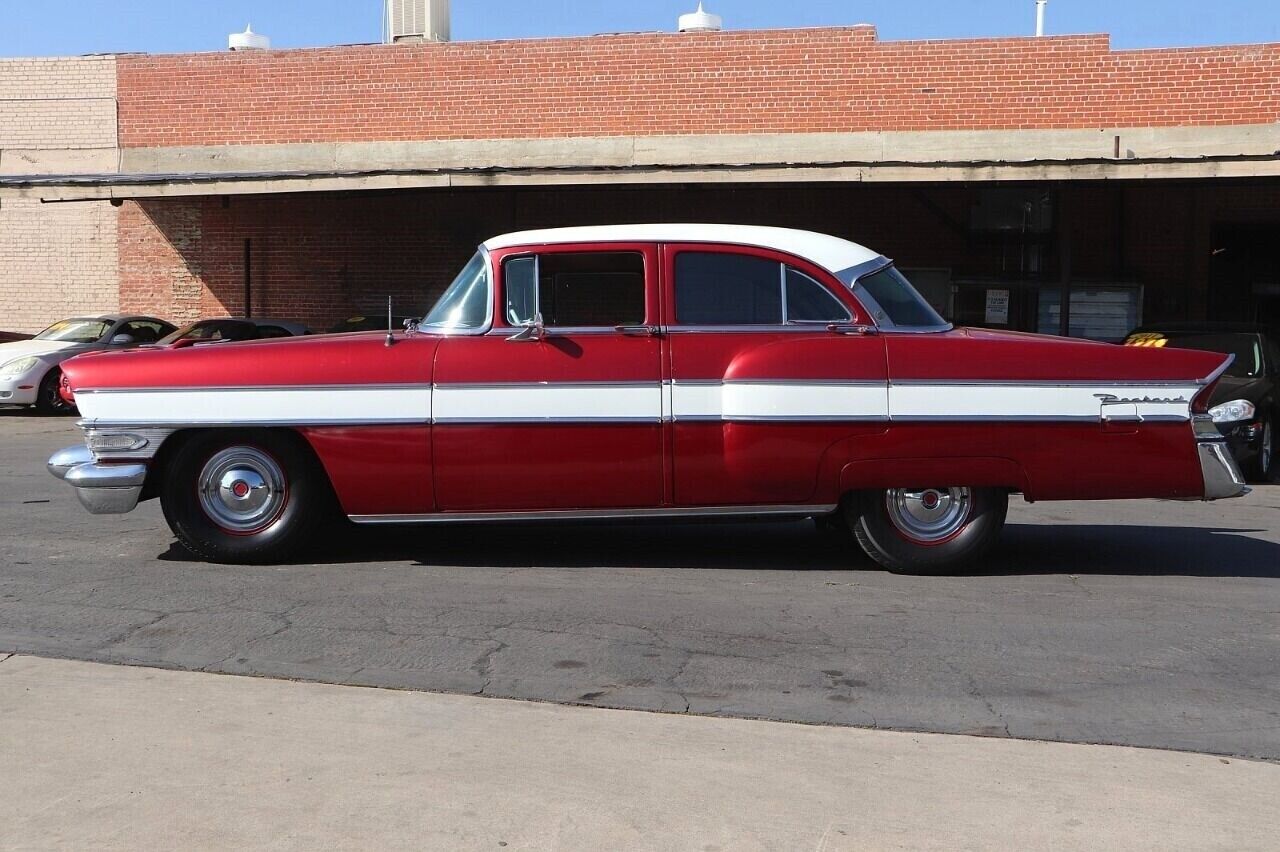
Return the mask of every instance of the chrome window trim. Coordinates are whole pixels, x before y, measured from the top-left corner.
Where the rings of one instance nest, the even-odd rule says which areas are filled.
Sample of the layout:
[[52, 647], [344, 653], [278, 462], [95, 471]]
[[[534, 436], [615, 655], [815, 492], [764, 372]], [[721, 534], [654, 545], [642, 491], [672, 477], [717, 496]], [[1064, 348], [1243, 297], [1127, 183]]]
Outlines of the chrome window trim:
[[[648, 258], [644, 252], [632, 250], [621, 250], [610, 252], [594, 252], [582, 251], [554, 252], [558, 255], [591, 254], [634, 254], [642, 259], [645, 305], [645, 319], [637, 324], [626, 323], [614, 325], [598, 326], [560, 326], [544, 324], [545, 337], [569, 335], [620, 334], [619, 328], [640, 325], [648, 325], [648, 314], [649, 304], [648, 295], [650, 280]], [[541, 313], [540, 307], [541, 295], [540, 286], [542, 253], [535, 250], [526, 252], [520, 251], [503, 257], [504, 277], [502, 292], [503, 301], [505, 306], [507, 296], [505, 265], [510, 260], [530, 257], [534, 258], [535, 294], [535, 316]], [[509, 325], [495, 325], [490, 330], [495, 333], [504, 333], [521, 330], [525, 326]], [[504, 311], [503, 322], [508, 323], [509, 319]], [[558, 244], [539, 244], [544, 248]]]
[[671, 418], [672, 423], [735, 423], [739, 422], [746, 423], [764, 422], [769, 423], [847, 423], [890, 422], [890, 416], [881, 414], [817, 415], [676, 415]]
[[645, 518], [785, 516], [804, 517], [829, 514], [838, 509], [836, 504], [818, 504], [814, 505], [777, 505], [592, 509], [571, 509], [521, 512], [440, 512], [425, 514], [352, 515], [349, 520], [361, 524], [508, 522], [553, 520], [600, 520]]
[[469, 390], [506, 389], [536, 389], [540, 390], [561, 389], [603, 389], [616, 388], [623, 389], [646, 388], [658, 389], [662, 383], [659, 379], [652, 380], [618, 381], [603, 380], [596, 380], [565, 382], [537, 381], [527, 382], [505, 381], [485, 382], [439, 383], [431, 387], [436, 390]]
[[432, 426], [479, 425], [505, 425], [509, 424], [532, 425], [552, 425], [556, 426], [582, 424], [621, 424], [658, 425], [665, 422], [660, 414], [652, 415], [620, 416], [603, 415], [599, 416], [582, 415], [537, 417], [519, 416], [465, 417], [446, 417], [432, 419]]
[[862, 279], [894, 266], [894, 261], [883, 256], [874, 259], [838, 272], [836, 276], [870, 312], [873, 324], [883, 333], [911, 334], [926, 334], [943, 333], [955, 329], [954, 324], [946, 321], [936, 326], [901, 326], [894, 324], [877, 300], [864, 288], [858, 288]]
[[[821, 282], [801, 270], [783, 262], [781, 270], [783, 321], [784, 325], [818, 326], [825, 327], [831, 324], [845, 324], [854, 322], [854, 316], [848, 307], [832, 294], [830, 290]], [[824, 320], [794, 320], [790, 318], [787, 290], [787, 276], [793, 271], [814, 284], [845, 313], [844, 319]]]
[[[419, 324], [419, 333], [449, 337], [469, 337], [487, 334], [494, 324], [494, 318], [496, 295], [497, 291], [492, 260], [488, 249], [482, 243], [477, 250], [484, 258], [487, 277], [486, 319], [483, 324], [473, 329], [449, 329], [441, 327]], [[430, 309], [423, 316], [429, 315]]]

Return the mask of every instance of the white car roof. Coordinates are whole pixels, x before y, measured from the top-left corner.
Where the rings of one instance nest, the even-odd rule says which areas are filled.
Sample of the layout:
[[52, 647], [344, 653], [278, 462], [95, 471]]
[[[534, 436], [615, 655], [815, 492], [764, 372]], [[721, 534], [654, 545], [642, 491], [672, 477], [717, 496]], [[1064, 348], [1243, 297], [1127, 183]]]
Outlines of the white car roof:
[[495, 250], [528, 245], [605, 242], [699, 242], [744, 245], [786, 252], [805, 259], [833, 273], [877, 259], [879, 254], [856, 243], [828, 235], [809, 231], [772, 227], [712, 224], [646, 224], [560, 228], [515, 232], [492, 238], [483, 244], [486, 249]]

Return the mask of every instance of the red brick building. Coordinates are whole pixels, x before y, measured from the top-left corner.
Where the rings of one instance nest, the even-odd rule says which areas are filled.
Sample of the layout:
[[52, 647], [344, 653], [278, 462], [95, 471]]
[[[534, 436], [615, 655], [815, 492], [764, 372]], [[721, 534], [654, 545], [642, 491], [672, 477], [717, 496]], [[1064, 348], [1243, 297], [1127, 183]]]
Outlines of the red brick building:
[[380, 45], [309, 50], [115, 57], [118, 166], [105, 176], [16, 174], [0, 160], [0, 198], [117, 205], [119, 307], [180, 319], [248, 312], [295, 317], [322, 328], [352, 313], [381, 310], [391, 294], [403, 313], [421, 313], [482, 238], [527, 227], [649, 221], [721, 221], [811, 228], [854, 239], [897, 259], [941, 308], [958, 322], [1058, 332], [1062, 294], [1069, 291], [1072, 333], [1112, 339], [1138, 321], [1203, 318], [1280, 320], [1280, 204], [1280, 44], [1113, 52], [1106, 36], [882, 43], [871, 26], [803, 30], [625, 35], [519, 41]]

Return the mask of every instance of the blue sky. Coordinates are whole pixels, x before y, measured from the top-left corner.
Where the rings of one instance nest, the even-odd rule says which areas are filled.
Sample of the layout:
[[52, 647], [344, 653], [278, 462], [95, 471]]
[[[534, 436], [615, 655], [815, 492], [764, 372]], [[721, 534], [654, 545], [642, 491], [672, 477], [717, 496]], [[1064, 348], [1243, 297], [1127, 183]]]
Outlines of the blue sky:
[[[255, 30], [269, 34], [278, 48], [376, 41], [379, 36], [382, 0], [0, 0], [0, 56], [66, 55], [126, 51], [171, 52], [225, 49], [226, 34], [252, 21]], [[883, 39], [940, 38], [1030, 34], [1034, 25], [1034, 0], [707, 0], [707, 10], [723, 15], [729, 28], [744, 29], [874, 23]], [[1280, 41], [1280, 1], [1263, 0], [1049, 0], [1047, 31], [1053, 33], [1109, 32], [1117, 48]], [[453, 29], [455, 40], [592, 34], [600, 32], [673, 29], [677, 15], [695, 7], [697, 0], [642, 0], [622, 3], [601, 0], [453, 0]]]

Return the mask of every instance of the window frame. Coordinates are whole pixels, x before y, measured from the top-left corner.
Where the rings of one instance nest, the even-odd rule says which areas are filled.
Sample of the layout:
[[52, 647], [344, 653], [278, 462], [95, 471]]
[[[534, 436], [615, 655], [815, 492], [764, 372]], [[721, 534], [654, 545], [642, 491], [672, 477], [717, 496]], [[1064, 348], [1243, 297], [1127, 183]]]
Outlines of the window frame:
[[[873, 325], [869, 313], [853, 293], [829, 272], [800, 257], [776, 250], [755, 246], [718, 243], [672, 242], [663, 244], [664, 297], [668, 306], [664, 319], [663, 330], [670, 333], [718, 332], [807, 333], [833, 325]], [[779, 283], [783, 303], [782, 322], [777, 324], [683, 324], [678, 321], [676, 313], [676, 258], [683, 253], [724, 254], [759, 258], [779, 265]], [[800, 273], [821, 287], [846, 313], [848, 319], [835, 321], [813, 320], [789, 320], [787, 315], [786, 280], [788, 268]]]
[[[634, 254], [639, 256], [643, 266], [644, 320], [637, 325], [577, 326], [544, 325], [547, 335], [554, 336], [577, 334], [619, 334], [620, 330], [641, 327], [658, 328], [661, 314], [656, 284], [660, 264], [657, 243], [600, 242], [596, 243], [571, 243], [516, 246], [494, 251], [490, 257], [494, 293], [490, 334], [509, 334], [528, 326], [511, 324], [507, 315], [507, 291], [506, 266], [507, 260], [534, 257], [536, 280], [540, 281], [541, 257], [554, 254]], [[534, 295], [540, 300], [540, 292]]]

